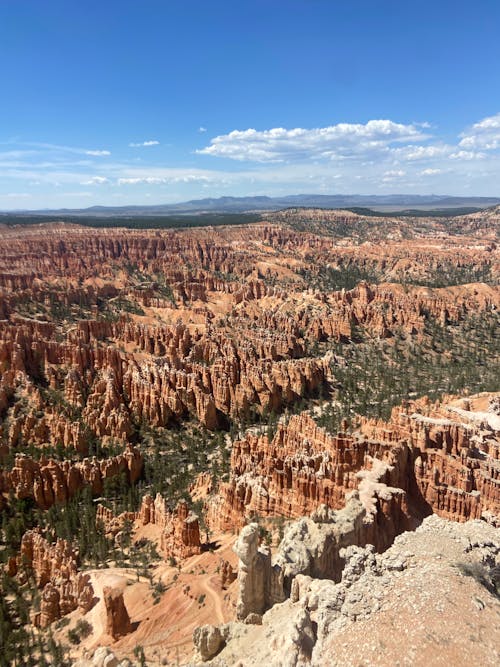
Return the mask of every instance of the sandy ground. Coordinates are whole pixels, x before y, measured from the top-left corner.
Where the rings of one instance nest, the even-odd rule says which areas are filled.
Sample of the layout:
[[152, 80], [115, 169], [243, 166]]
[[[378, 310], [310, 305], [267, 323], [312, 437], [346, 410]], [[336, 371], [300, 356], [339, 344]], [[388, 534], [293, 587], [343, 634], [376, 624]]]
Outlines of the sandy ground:
[[[192, 633], [197, 626], [209, 623], [218, 624], [234, 619], [237, 590], [236, 582], [223, 591], [218, 568], [220, 559], [229, 560], [235, 568], [238, 557], [231, 551], [236, 536], [216, 533], [212, 537], [216, 548], [187, 559], [179, 567], [173, 567], [162, 561], [149, 569], [155, 582], [161, 580], [167, 588], [159, 602], [155, 603], [152, 586], [146, 577], [137, 578], [136, 572], [129, 568], [112, 567], [89, 571], [96, 596], [99, 600], [85, 616], [77, 611], [68, 616], [70, 624], [54, 632], [56, 638], [68, 645], [67, 632], [83, 617], [93, 626], [93, 633], [79, 645], [71, 649], [72, 658], [88, 657], [100, 646], [109, 646], [119, 659], [126, 657], [134, 660], [133, 649], [138, 645], [142, 646], [149, 664], [168, 665], [182, 664], [193, 655]], [[124, 594], [124, 600], [134, 629], [132, 633], [114, 642], [105, 632], [105, 614], [102, 591], [105, 586], [120, 588]], [[154, 538], [150, 531], [142, 531], [135, 536]]]

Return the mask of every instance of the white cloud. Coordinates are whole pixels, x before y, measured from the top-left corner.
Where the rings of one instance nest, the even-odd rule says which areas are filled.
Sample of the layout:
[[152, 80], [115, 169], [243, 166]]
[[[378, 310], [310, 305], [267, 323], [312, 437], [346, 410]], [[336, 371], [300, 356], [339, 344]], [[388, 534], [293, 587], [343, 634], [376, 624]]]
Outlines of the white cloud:
[[403, 177], [406, 175], [406, 171], [402, 170], [389, 170], [385, 172], [384, 172], [382, 180], [385, 182], [389, 182]]
[[[111, 152], [62, 145], [11, 140], [0, 144], [0, 195], [4, 207], [23, 207], [22, 194], [31, 192], [30, 206], [40, 208], [61, 206], [66, 196], [71, 204], [105, 203], [118, 196], [123, 203], [141, 203], [148, 193], [159, 201], [184, 201], [209, 192], [210, 196], [267, 194], [278, 195], [301, 192], [391, 193], [400, 192], [425, 194], [431, 191], [452, 194], [467, 192], [479, 195], [499, 195], [500, 171], [500, 143], [494, 148], [500, 140], [500, 114], [483, 120], [468, 128], [453, 141], [431, 129], [435, 136], [426, 136], [428, 125], [417, 123], [406, 125], [387, 120], [370, 121], [365, 124], [343, 123], [329, 127], [310, 129], [301, 128], [235, 131], [209, 140], [198, 154], [230, 157], [224, 168], [202, 168], [204, 158], [184, 166], [160, 166], [146, 159], [152, 152], [141, 151], [121, 160], [102, 159]], [[253, 164], [243, 165], [241, 160], [253, 160]], [[20, 192], [19, 198], [8, 193]], [[154, 145], [153, 140], [140, 143]]]
[[487, 117], [477, 123], [473, 124], [471, 128], [464, 132], [460, 135], [461, 139], [459, 146], [467, 150], [473, 150], [477, 149], [488, 150], [495, 150], [500, 148], [500, 113], [493, 116]]
[[449, 154], [453, 147], [443, 144], [438, 144], [436, 145], [428, 145], [424, 146], [420, 145], [410, 145], [399, 148], [400, 147], [392, 149], [393, 152], [398, 158], [410, 161], [426, 160], [430, 159], [443, 157]]
[[419, 126], [399, 124], [389, 120], [371, 120], [364, 124], [340, 123], [329, 127], [308, 129], [298, 128], [291, 129], [277, 128], [261, 131], [250, 129], [242, 131], [238, 130], [213, 138], [208, 146], [195, 152], [201, 154], [229, 158], [235, 160], [248, 160], [260, 162], [272, 162], [295, 161], [314, 159], [340, 159], [383, 151], [395, 143], [426, 139]]
[[133, 178], [119, 178], [117, 182], [120, 185], [134, 185], [142, 183], [152, 184], [156, 184], [167, 183], [166, 179], [159, 177], [135, 177]]
[[419, 175], [427, 176], [431, 176], [436, 175], [442, 173], [442, 170], [438, 168], [429, 168], [422, 170]]
[[482, 159], [486, 157], [486, 153], [463, 150], [459, 150], [454, 152], [450, 153], [449, 157], [454, 160], [471, 160]]
[[209, 176], [201, 174], [185, 174], [181, 173], [177, 175], [173, 174], [166, 176], [145, 176], [127, 177], [119, 178], [117, 182], [120, 185], [156, 184], [184, 183], [201, 182], [208, 182], [212, 180]]
[[106, 150], [84, 150], [85, 154], [91, 156], [107, 156], [111, 155], [110, 151]]
[[146, 140], [146, 141], [135, 143], [133, 142], [129, 143], [129, 147], [148, 147], [152, 146], [159, 145], [160, 142], [156, 140]]
[[206, 128], [202, 126], [201, 125], [198, 129], [199, 134], [200, 133], [204, 133], [207, 132], [207, 128]]
[[85, 181], [81, 182], [81, 185], [95, 185], [104, 184], [109, 182], [109, 179], [105, 177], [99, 176], [94, 176], [89, 179]]

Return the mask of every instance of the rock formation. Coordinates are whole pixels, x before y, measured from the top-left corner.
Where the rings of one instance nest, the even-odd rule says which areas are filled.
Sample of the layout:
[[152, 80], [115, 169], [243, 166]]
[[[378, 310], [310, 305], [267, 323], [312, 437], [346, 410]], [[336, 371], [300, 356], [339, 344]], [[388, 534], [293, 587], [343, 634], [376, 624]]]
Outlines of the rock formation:
[[[446, 398], [440, 403], [420, 399], [395, 408], [389, 421], [359, 419], [332, 435], [317, 426], [312, 416], [321, 413], [323, 399], [340, 385], [343, 350], [362, 350], [375, 340], [394, 351], [401, 342], [407, 351], [455, 331], [486, 320], [492, 341], [500, 307], [498, 210], [451, 219], [363, 216], [350, 211], [287, 210], [253, 225], [177, 230], [93, 229], [61, 224], [2, 228], [0, 243], [0, 508], [9, 508], [10, 496], [32, 500], [40, 510], [66, 502], [83, 486], [100, 496], [107, 480], [120, 474], [135, 484], [150, 453], [148, 430], [180, 425], [242, 431], [232, 446], [230, 474], [217, 481], [214, 467], [201, 474], [189, 490], [195, 500], [204, 499], [210, 529], [243, 530], [235, 548], [240, 560], [237, 616], [246, 623], [206, 626], [195, 635], [200, 658], [238, 662], [230, 644], [254, 636], [266, 649], [249, 659], [273, 661], [273, 650], [294, 664], [334, 664], [330, 657], [342, 653], [335, 634], [339, 625], [376, 607], [354, 581], [365, 573], [383, 580], [385, 571], [406, 572], [409, 558], [382, 561], [379, 555], [404, 531], [412, 529], [430, 513], [461, 522], [479, 518], [500, 525], [498, 396]], [[68, 544], [51, 545], [30, 531], [21, 545], [41, 587], [41, 606], [34, 621], [42, 627], [76, 608], [86, 609], [94, 596]], [[145, 534], [157, 535], [164, 558], [203, 557], [198, 519], [183, 501], [173, 509], [170, 497], [145, 497], [138, 512], [116, 515], [102, 504], [96, 513], [108, 536], [119, 542], [124, 523], [131, 520]], [[106, 591], [108, 633], [115, 639], [132, 628], [120, 592]], [[259, 534], [275, 516], [289, 524], [275, 554], [260, 544]], [[278, 415], [308, 401], [311, 412], [277, 420]], [[230, 585], [234, 572], [226, 561], [219, 566], [222, 587]], [[6, 563], [9, 574], [22, 576], [21, 561], [15, 558]], [[229, 602], [233, 590], [221, 594]]]
[[237, 579], [237, 573], [233, 569], [230, 563], [224, 559], [219, 560], [219, 569], [221, 585], [221, 588], [224, 589]]
[[[61, 444], [84, 454], [91, 433], [96, 438], [126, 441], [132, 432], [134, 423], [142, 420], [159, 427], [193, 415], [210, 429], [224, 425], [226, 417], [246, 417], [252, 412], [277, 412], [293, 402], [322, 390], [328, 373], [323, 360], [310, 352], [316, 344], [326, 340], [349, 340], [354, 326], [363, 326], [375, 336], [390, 337], [396, 329], [421, 337], [429, 316], [442, 324], [456, 322], [472, 313], [491, 310], [500, 306], [499, 290], [473, 280], [485, 277], [493, 285], [500, 275], [498, 249], [466, 234], [437, 242], [433, 225], [427, 230], [431, 238], [385, 243], [383, 259], [377, 246], [348, 241], [342, 246], [327, 236], [295, 231], [279, 223], [213, 230], [161, 232], [140, 232], [51, 227], [4, 234], [0, 246], [0, 360], [0, 410], [6, 411], [9, 427], [6, 439], [12, 448], [28, 438], [36, 446]], [[360, 282], [354, 289], [334, 291], [321, 285], [311, 288], [324, 268], [348, 274], [353, 268], [376, 278], [377, 285]], [[446, 267], [471, 276], [470, 284], [438, 289], [394, 284], [444, 275]], [[21, 388], [27, 405], [10, 406], [7, 397], [19, 394]], [[458, 221], [456, 227], [470, 232], [470, 221]], [[348, 213], [339, 217], [341, 223], [358, 218]], [[460, 265], [454, 258], [460, 247]]]
[[240, 594], [237, 605], [237, 618], [243, 620], [250, 614], [262, 615], [265, 610], [269, 605], [271, 565], [271, 557], [270, 550], [265, 547], [259, 547], [259, 526], [255, 522], [243, 528], [235, 545], [234, 550], [239, 559], [238, 580]]
[[[499, 443], [500, 423], [496, 415], [475, 410], [480, 401], [495, 400], [495, 394], [433, 405], [424, 399], [395, 409], [389, 422], [362, 419], [358, 431], [333, 436], [317, 426], [312, 418], [305, 413], [291, 417], [287, 423], [280, 423], [272, 440], [266, 435], [247, 434], [245, 438], [232, 444], [230, 481], [220, 484], [219, 493], [210, 503], [209, 516], [211, 524], [227, 530], [241, 525], [253, 516], [279, 516], [294, 518], [310, 514], [323, 503], [331, 509], [343, 508], [347, 492], [360, 488], [367, 472], [383, 461], [387, 466], [382, 481], [404, 491], [409, 515], [422, 516], [432, 511], [446, 518], [462, 521], [500, 512], [500, 478], [495, 463], [500, 456]], [[458, 407], [465, 402], [471, 410]]]
[[78, 571], [76, 556], [72, 548], [65, 540], [59, 539], [52, 545], [36, 531], [27, 531], [22, 538], [20, 553], [14, 562], [9, 563], [10, 574], [24, 577], [26, 569], [32, 572], [38, 587], [41, 591], [40, 611], [33, 613], [33, 623], [37, 626], [44, 628], [56, 620], [78, 608], [85, 614], [95, 603], [94, 592], [89, 576]]
[[418, 515], [410, 514], [406, 492], [402, 489], [388, 486], [384, 481], [392, 471], [390, 465], [377, 460], [370, 470], [364, 471], [358, 490], [350, 493], [342, 510], [333, 511], [323, 504], [309, 517], [304, 517], [289, 525], [279, 546], [279, 550], [272, 560], [269, 548], [259, 547], [259, 527], [255, 523], [245, 526], [240, 533], [235, 550], [240, 559], [238, 574], [239, 592], [237, 607], [237, 617], [244, 620], [250, 614], [260, 615], [274, 604], [289, 597], [293, 580], [300, 574], [306, 574], [316, 577], [339, 580], [344, 566], [342, 550], [350, 545], [363, 546], [370, 543], [379, 551], [386, 549], [398, 534], [417, 525]]
[[114, 653], [107, 647], [101, 646], [95, 650], [91, 658], [82, 658], [73, 663], [71, 667], [131, 667], [131, 663], [130, 660], [126, 659], [120, 661]]
[[68, 460], [62, 462], [42, 457], [38, 462], [23, 454], [18, 454], [15, 459], [14, 465], [10, 471], [0, 469], [0, 493], [8, 493], [12, 490], [17, 498], [32, 498], [40, 508], [47, 509], [55, 503], [64, 503], [80, 489], [89, 485], [94, 495], [102, 494], [104, 481], [125, 472], [129, 482], [136, 482], [142, 470], [142, 456], [136, 448], [128, 445], [122, 454], [107, 459], [99, 460], [95, 457], [74, 463]]
[[[308, 665], [315, 667], [328, 665], [353, 667], [364, 662], [382, 667], [388, 664], [434, 664], [437, 655], [451, 664], [484, 664], [492, 667], [497, 661], [496, 641], [498, 634], [495, 568], [500, 564], [500, 544], [497, 530], [483, 522], [452, 523], [432, 515], [415, 532], [399, 534], [392, 546], [382, 554], [377, 554], [372, 547], [349, 546], [339, 551], [345, 565], [336, 581], [298, 573], [291, 582], [290, 597], [265, 613], [260, 624], [229, 623], [221, 626], [206, 626], [196, 630], [193, 637], [198, 659], [215, 666], [240, 663], [250, 666], [287, 664], [291, 666]], [[454, 618], [454, 623], [442, 623], [442, 618]], [[476, 631], [479, 623], [481, 627], [481, 642]], [[214, 638], [213, 645], [208, 646], [208, 638]], [[300, 539], [295, 546], [301, 548]]]
[[190, 511], [185, 501], [179, 501], [173, 512], [169, 510], [166, 500], [158, 493], [155, 499], [148, 495], [143, 498], [141, 507], [136, 516], [137, 520], [143, 525], [150, 523], [158, 525], [161, 529], [160, 546], [165, 556], [183, 559], [201, 553], [201, 545], [199, 524], [197, 515]]
[[123, 529], [125, 522], [135, 523], [139, 526], [154, 524], [160, 528], [159, 546], [164, 556], [182, 559], [201, 553], [201, 543], [198, 516], [190, 510], [186, 502], [182, 500], [178, 502], [173, 511], [170, 510], [164, 497], [158, 493], [154, 499], [149, 495], [144, 496], [138, 512], [126, 512], [116, 515], [110, 509], [98, 504], [96, 516], [96, 521], [101, 522], [107, 535], [118, 539], [120, 533]]
[[122, 591], [111, 587], [103, 587], [103, 598], [105, 607], [106, 619], [106, 634], [110, 636], [115, 640], [131, 632], [132, 629], [129, 616], [124, 603]]

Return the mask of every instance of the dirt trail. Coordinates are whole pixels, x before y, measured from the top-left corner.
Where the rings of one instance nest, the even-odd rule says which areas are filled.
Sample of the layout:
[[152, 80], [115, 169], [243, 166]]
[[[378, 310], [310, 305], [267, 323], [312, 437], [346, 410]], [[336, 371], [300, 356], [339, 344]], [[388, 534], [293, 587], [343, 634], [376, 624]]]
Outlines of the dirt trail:
[[201, 581], [199, 583], [200, 588], [210, 597], [213, 605], [217, 620], [215, 624], [221, 624], [225, 623], [225, 618], [221, 602], [221, 592], [216, 590], [212, 585], [213, 574], [212, 576], [208, 576]]

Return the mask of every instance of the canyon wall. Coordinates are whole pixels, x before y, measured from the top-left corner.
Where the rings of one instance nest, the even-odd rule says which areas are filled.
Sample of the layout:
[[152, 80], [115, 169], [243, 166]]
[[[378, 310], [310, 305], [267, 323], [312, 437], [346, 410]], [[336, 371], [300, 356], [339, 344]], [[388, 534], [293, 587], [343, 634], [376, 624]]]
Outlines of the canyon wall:
[[66, 540], [58, 539], [52, 545], [36, 531], [32, 530], [25, 533], [22, 539], [19, 557], [10, 559], [8, 566], [9, 573], [12, 577], [17, 574], [24, 579], [32, 573], [36, 584], [41, 591], [40, 611], [34, 611], [32, 620], [35, 626], [45, 628], [53, 622], [78, 608], [84, 613], [90, 610], [96, 601], [93, 588], [88, 575], [78, 571], [77, 558], [73, 549]]
[[0, 493], [8, 495], [11, 490], [17, 499], [31, 498], [42, 509], [47, 509], [56, 503], [64, 504], [79, 490], [86, 486], [90, 487], [94, 496], [102, 494], [105, 481], [123, 473], [130, 483], [136, 482], [142, 471], [142, 456], [136, 448], [128, 445], [122, 454], [107, 459], [99, 460], [94, 457], [80, 462], [59, 461], [42, 457], [38, 462], [23, 454], [17, 454], [13, 467], [9, 470], [0, 469]]
[[500, 456], [500, 420], [496, 411], [497, 395], [480, 395], [463, 401], [450, 399], [434, 404], [425, 399], [393, 409], [392, 418], [387, 422], [363, 419], [353, 433], [332, 435], [317, 426], [312, 417], [306, 413], [291, 417], [287, 423], [279, 423], [275, 434], [270, 441], [267, 434], [249, 433], [241, 440], [233, 443], [229, 481], [220, 484], [218, 494], [209, 502], [209, 519], [211, 524], [225, 530], [241, 527], [254, 516], [296, 518], [310, 514], [323, 504], [332, 509], [343, 508], [347, 493], [359, 488], [366, 475], [380, 460], [389, 466], [382, 481], [405, 492], [412, 515], [416, 517], [434, 512], [446, 518], [462, 521], [500, 513], [500, 477], [497, 463]]

